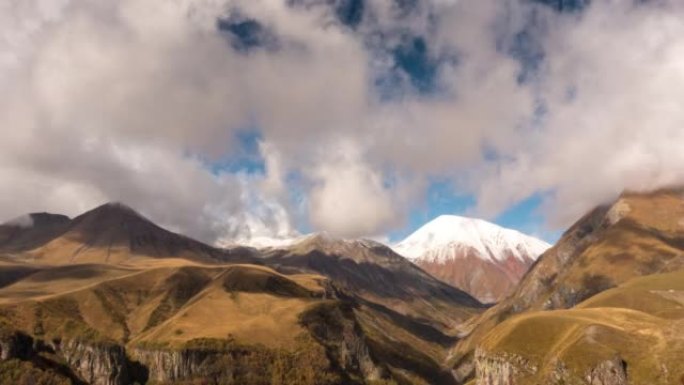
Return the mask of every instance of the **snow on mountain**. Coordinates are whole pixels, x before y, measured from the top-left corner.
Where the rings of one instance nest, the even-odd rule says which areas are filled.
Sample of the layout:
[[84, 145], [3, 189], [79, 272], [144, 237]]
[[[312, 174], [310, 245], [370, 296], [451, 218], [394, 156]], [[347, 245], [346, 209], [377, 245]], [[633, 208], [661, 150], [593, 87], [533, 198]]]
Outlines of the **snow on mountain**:
[[433, 262], [443, 263], [458, 256], [474, 250], [479, 258], [492, 262], [502, 262], [512, 256], [521, 261], [535, 259], [550, 247], [548, 243], [514, 230], [504, 228], [483, 220], [451, 215], [442, 215], [429, 222], [400, 242], [392, 247], [396, 252], [412, 260], [429, 260]]
[[532, 264], [550, 245], [536, 238], [482, 220], [457, 216], [443, 215], [429, 222], [392, 248], [397, 252], [406, 257], [426, 271], [437, 278], [474, 296], [482, 302], [489, 303], [501, 300], [512, 290]]

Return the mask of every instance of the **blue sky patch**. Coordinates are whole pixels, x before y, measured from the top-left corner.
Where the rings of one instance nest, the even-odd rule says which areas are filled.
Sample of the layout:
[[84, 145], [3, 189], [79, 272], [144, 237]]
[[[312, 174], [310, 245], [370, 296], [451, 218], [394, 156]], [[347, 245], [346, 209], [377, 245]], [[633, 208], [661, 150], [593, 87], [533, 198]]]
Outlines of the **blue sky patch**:
[[547, 229], [544, 225], [544, 219], [540, 207], [544, 199], [544, 194], [537, 193], [522, 201], [513, 206], [495, 218], [494, 222], [504, 227], [511, 228], [526, 234], [531, 235], [544, 240], [550, 243], [555, 243], [560, 236], [561, 232]]
[[229, 37], [232, 47], [237, 51], [245, 53], [257, 48], [275, 49], [277, 45], [277, 38], [259, 22], [253, 19], [230, 16], [232, 17], [217, 19], [217, 29]]
[[406, 73], [409, 77], [413, 86], [419, 91], [425, 93], [435, 90], [438, 65], [438, 61], [430, 57], [428, 44], [424, 38], [419, 36], [407, 36], [399, 46], [394, 50], [393, 55], [396, 67]]
[[211, 162], [209, 166], [213, 173], [217, 174], [222, 173], [228, 173], [265, 174], [265, 163], [259, 151], [259, 143], [262, 137], [259, 131], [254, 129], [245, 129], [237, 132], [235, 136], [236, 143], [229, 154], [215, 162]]
[[560, 12], [572, 12], [581, 11], [585, 8], [591, 4], [591, 0], [532, 0], [534, 1], [551, 7]]
[[336, 4], [335, 8], [335, 12], [340, 22], [352, 28], [355, 28], [362, 22], [364, 14], [365, 6], [364, 0], [339, 0]]
[[[435, 180], [430, 184], [427, 194], [427, 201], [423, 207], [410, 213], [408, 224], [401, 229], [391, 232], [389, 236], [391, 242], [396, 242], [403, 239], [426, 223], [442, 214], [451, 215], [472, 216], [471, 212], [477, 202], [473, 195], [460, 194], [455, 189], [452, 182]], [[544, 219], [539, 209], [544, 199], [544, 194], [536, 194], [520, 202], [490, 221], [504, 227], [514, 229], [526, 234], [540, 238], [550, 243], [555, 243], [559, 238], [562, 232], [549, 230], [544, 227]]]

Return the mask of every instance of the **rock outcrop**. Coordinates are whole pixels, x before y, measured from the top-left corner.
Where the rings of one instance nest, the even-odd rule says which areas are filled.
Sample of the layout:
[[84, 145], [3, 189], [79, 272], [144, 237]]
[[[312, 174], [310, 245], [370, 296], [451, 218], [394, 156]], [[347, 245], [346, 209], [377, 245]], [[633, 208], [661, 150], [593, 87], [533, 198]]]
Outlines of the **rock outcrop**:
[[160, 349], [156, 350], [152, 349], [133, 349], [130, 355], [148, 369], [149, 380], [163, 383], [189, 379], [202, 376], [208, 371], [207, 366], [209, 360], [221, 353], [214, 351], [192, 349], [170, 350]]
[[588, 385], [628, 385], [627, 376], [627, 370], [626, 363], [618, 357], [603, 362], [588, 372], [586, 379]]
[[[130, 364], [126, 357], [124, 348], [115, 344], [92, 344], [74, 340], [64, 342], [54, 341], [45, 342], [18, 331], [3, 331], [0, 336], [0, 361], [14, 360], [40, 362], [44, 366], [56, 368], [61, 367], [62, 374], [75, 377], [91, 385], [128, 385], [134, 380], [129, 374]], [[61, 357], [58, 361], [43, 356], [45, 355]]]
[[125, 385], [131, 383], [131, 377], [128, 370], [129, 362], [126, 356], [125, 349], [121, 346], [114, 344], [91, 344], [76, 340], [71, 340], [58, 345], [55, 350], [63, 356], [68, 366], [84, 380], [91, 385]]
[[572, 384], [583, 385], [628, 385], [626, 364], [619, 356], [602, 362], [589, 370], [584, 377], [578, 375], [568, 370], [563, 362], [557, 361], [555, 365], [551, 365], [553, 369], [541, 373], [538, 367], [523, 357], [513, 354], [486, 352], [478, 348], [475, 355], [476, 376], [475, 385], [518, 385], [542, 383], [550, 385]]
[[523, 376], [532, 375], [536, 373], [538, 369], [523, 358], [519, 356], [511, 354], [490, 354], [482, 350], [478, 349], [475, 354], [476, 385], [518, 385], [518, 377]]
[[377, 380], [383, 377], [384, 373], [383, 368], [376, 364], [372, 357], [360, 326], [354, 317], [353, 310], [350, 305], [342, 303], [323, 304], [302, 315], [301, 321], [304, 326], [308, 328], [314, 338], [325, 347], [327, 355], [333, 360], [335, 365], [345, 372], [352, 373], [367, 380]]

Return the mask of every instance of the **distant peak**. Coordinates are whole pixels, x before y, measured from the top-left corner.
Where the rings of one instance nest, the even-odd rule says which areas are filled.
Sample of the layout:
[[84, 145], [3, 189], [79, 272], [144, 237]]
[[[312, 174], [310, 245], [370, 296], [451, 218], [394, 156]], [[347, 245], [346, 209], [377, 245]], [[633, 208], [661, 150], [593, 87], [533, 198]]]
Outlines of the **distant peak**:
[[320, 245], [345, 244], [349, 245], [354, 244], [369, 247], [388, 247], [380, 242], [371, 239], [363, 238], [348, 238], [336, 237], [325, 231], [308, 234], [299, 238], [295, 243], [306, 243]]
[[152, 222], [146, 218], [131, 207], [119, 202], [108, 202], [82, 214], [74, 219], [74, 222], [80, 223], [84, 221], [91, 222], [91, 221], [104, 223], [112, 221], [121, 222], [135, 221]]
[[393, 247], [398, 253], [412, 259], [418, 259], [430, 254], [438, 254], [444, 258], [455, 254], [452, 249], [475, 250], [482, 259], [495, 260], [505, 258], [508, 254], [520, 259], [529, 258], [535, 259], [550, 246], [544, 241], [481, 219], [452, 215], [440, 215], [427, 223]]
[[98, 208], [104, 208], [112, 210], [120, 210], [137, 213], [136, 212], [133, 208], [132, 208], [124, 203], [115, 201], [116, 202], [109, 202], [102, 205]]
[[121, 212], [129, 214], [134, 214], [138, 216], [142, 216], [136, 210], [129, 206], [121, 202], [109, 202], [95, 208], [95, 209], [91, 211], [115, 212]]

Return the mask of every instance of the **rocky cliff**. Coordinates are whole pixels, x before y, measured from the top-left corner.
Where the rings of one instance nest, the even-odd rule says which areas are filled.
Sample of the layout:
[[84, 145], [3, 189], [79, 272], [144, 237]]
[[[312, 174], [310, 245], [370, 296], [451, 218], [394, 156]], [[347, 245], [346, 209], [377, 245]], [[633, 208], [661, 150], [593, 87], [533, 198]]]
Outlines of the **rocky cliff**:
[[546, 371], [543, 375], [539, 376], [539, 367], [523, 357], [514, 354], [490, 353], [483, 350], [478, 350], [475, 356], [476, 372], [475, 385], [517, 385], [542, 382], [547, 385], [565, 385], [569, 384], [586, 385], [628, 385], [626, 362], [617, 356], [599, 363], [582, 374], [578, 374], [568, 370], [563, 362], [557, 361], [553, 364], [551, 370]]
[[101, 343], [92, 343], [76, 340], [62, 341], [58, 340], [46, 341], [38, 339], [18, 331], [12, 331], [4, 330], [0, 336], [0, 363], [14, 360], [30, 362], [39, 368], [53, 372], [55, 377], [64, 377], [70, 379], [72, 383], [79, 384], [85, 383], [92, 385], [128, 385], [138, 379], [131, 375], [131, 369], [134, 365], [129, 361], [123, 347], [115, 344]]
[[131, 364], [127, 358], [124, 347], [114, 344], [93, 344], [76, 340], [71, 340], [62, 343], [53, 345], [56, 352], [60, 354], [65, 360], [66, 364], [86, 382], [92, 385], [121, 385], [130, 384], [133, 380], [129, 370]]
[[197, 339], [179, 346], [160, 344], [131, 344], [127, 347], [111, 342], [89, 342], [78, 339], [62, 340], [56, 337], [46, 341], [15, 330], [3, 329], [0, 335], [0, 364], [14, 360], [28, 363], [42, 370], [50, 370], [55, 377], [68, 379], [75, 384], [102, 385], [126, 385], [151, 381], [160, 384], [192, 383], [198, 380], [206, 380], [224, 384], [361, 384], [387, 377], [387, 370], [374, 360], [350, 305], [335, 301], [331, 301], [314, 307], [300, 316], [300, 321], [307, 332], [297, 337], [295, 346], [288, 348], [269, 348], [262, 345], [238, 343], [231, 339]]

